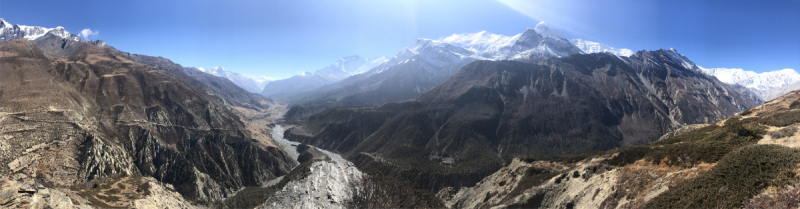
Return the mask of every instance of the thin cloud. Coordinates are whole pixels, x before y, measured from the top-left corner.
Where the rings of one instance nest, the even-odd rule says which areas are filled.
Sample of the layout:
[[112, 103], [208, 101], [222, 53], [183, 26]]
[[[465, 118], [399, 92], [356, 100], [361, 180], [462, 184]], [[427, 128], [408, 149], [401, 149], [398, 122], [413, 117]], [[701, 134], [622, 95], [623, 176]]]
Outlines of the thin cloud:
[[88, 28], [87, 29], [83, 29], [80, 33], [79, 36], [83, 38], [84, 39], [91, 39], [89, 38], [93, 36], [97, 36], [99, 35], [99, 31], [95, 30], [94, 31]]

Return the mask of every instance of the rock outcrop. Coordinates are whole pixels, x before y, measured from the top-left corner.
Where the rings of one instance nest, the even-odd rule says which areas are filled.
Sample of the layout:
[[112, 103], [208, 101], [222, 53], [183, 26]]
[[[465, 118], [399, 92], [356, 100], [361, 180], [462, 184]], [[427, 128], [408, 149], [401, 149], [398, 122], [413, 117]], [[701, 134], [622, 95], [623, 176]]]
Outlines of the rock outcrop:
[[0, 207], [7, 208], [88, 208], [92, 208], [89, 206], [81, 206], [73, 204], [72, 200], [68, 195], [60, 191], [42, 186], [41, 184], [28, 184], [6, 179], [0, 180]]
[[304, 178], [299, 180], [289, 182], [282, 190], [278, 192], [259, 208], [345, 208], [343, 204], [352, 194], [352, 187], [351, 182], [360, 180], [362, 174], [352, 163], [342, 164], [330, 161], [317, 161], [310, 166], [311, 174]]

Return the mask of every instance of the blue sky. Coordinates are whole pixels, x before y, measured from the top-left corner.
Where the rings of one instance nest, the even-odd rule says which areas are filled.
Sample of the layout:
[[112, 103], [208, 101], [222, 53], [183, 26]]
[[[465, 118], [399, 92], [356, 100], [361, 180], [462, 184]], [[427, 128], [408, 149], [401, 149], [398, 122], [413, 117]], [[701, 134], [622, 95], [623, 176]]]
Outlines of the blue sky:
[[414, 43], [417, 38], [439, 39], [453, 34], [486, 31], [506, 35], [516, 35], [544, 20], [570, 38], [577, 38], [604, 43], [617, 48], [628, 48], [636, 51], [674, 48], [703, 67], [739, 68], [759, 72], [788, 68], [800, 70], [800, 1], [610, 1], [606, 0], [576, 1], [523, 1], [513, 0], [491, 1], [446, 0], [428, 1], [344, 1], [336, 0], [314, 1], [202, 1], [93, 1], [71, 1], [0, 0], [0, 17], [13, 24], [32, 25], [50, 27], [62, 26], [75, 35], [88, 28], [100, 32], [92, 39], [101, 39], [122, 51], [165, 57], [185, 66], [205, 67], [222, 66], [236, 72], [285, 78], [303, 71], [312, 71], [328, 65], [344, 56], [359, 55], [363, 57], [392, 56]]

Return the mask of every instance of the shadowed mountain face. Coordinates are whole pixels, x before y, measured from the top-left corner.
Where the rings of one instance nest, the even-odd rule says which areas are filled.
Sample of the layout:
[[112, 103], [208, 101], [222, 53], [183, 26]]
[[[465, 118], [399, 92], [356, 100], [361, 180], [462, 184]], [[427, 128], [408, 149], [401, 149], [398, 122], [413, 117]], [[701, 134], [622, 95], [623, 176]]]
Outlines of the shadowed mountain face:
[[389, 104], [373, 108], [334, 108], [311, 116], [309, 120], [285, 134], [288, 139], [343, 153], [363, 170], [377, 169], [415, 182], [417, 187], [436, 189], [446, 186], [470, 186], [498, 168], [504, 158], [522, 154], [549, 156], [588, 152], [651, 142], [660, 136], [685, 124], [706, 123], [721, 119], [757, 105], [760, 101], [754, 101], [725, 84], [687, 67], [694, 67], [675, 51], [661, 50], [648, 52], [643, 51], [624, 59], [608, 54], [574, 55], [531, 63], [508, 61], [476, 61], [467, 65], [441, 84], [409, 101]]
[[[0, 44], [0, 138], [0, 163], [7, 166], [0, 167], [0, 173], [15, 180], [34, 181], [52, 184], [71, 185], [120, 173], [150, 175], [160, 181], [175, 185], [175, 189], [189, 199], [208, 200], [219, 199], [246, 185], [259, 185], [287, 173], [295, 163], [279, 148], [265, 146], [255, 141], [240, 119], [225, 106], [225, 101], [195, 87], [202, 83], [189, 77], [181, 68], [160, 69], [133, 61], [127, 55], [110, 48], [102, 48], [83, 42], [76, 42], [64, 56], [52, 55], [27, 40], [17, 39]], [[177, 76], [182, 72], [185, 78]]]

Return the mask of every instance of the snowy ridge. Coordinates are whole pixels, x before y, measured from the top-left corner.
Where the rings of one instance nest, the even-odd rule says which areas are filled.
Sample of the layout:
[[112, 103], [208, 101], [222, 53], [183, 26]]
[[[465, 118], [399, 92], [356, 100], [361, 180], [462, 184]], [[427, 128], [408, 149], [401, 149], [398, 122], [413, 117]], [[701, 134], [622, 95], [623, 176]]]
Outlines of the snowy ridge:
[[486, 31], [481, 31], [481, 32], [470, 34], [458, 34], [439, 40], [439, 41], [451, 44], [475, 52], [498, 52], [504, 49], [508, 49], [514, 44], [521, 34], [510, 37], [491, 33]]
[[535, 31], [543, 36], [548, 37], [550, 37], [560, 39], [566, 39], [559, 31], [551, 27], [543, 21], [542, 20], [534, 29]]
[[370, 73], [379, 73], [394, 65], [415, 61], [423, 64], [423, 68], [430, 69], [431, 74], [449, 74], [441, 71], [450, 71], [454, 68], [458, 69], [467, 63], [476, 60], [525, 60], [565, 56], [580, 53], [580, 49], [571, 44], [559, 31], [551, 27], [544, 22], [540, 22], [534, 29], [529, 28], [522, 33], [512, 36], [506, 36], [483, 31], [477, 33], [457, 34], [437, 40], [420, 38], [414, 45], [406, 48], [387, 62], [373, 69]]
[[256, 75], [244, 75], [230, 71], [221, 66], [207, 69], [200, 67], [196, 69], [212, 75], [229, 79], [231, 81], [238, 86], [248, 91], [256, 93], [260, 93], [267, 84], [273, 80], [269, 77]]
[[[21, 37], [27, 40], [32, 41], [42, 37], [48, 34], [52, 34], [62, 38], [68, 38], [73, 35], [66, 31], [63, 27], [59, 26], [55, 28], [46, 28], [38, 26], [12, 25], [4, 20], [3, 18], [0, 18], [0, 42], [8, 40], [15, 38]], [[78, 38], [74, 41], [78, 41], [81, 39]]]
[[800, 82], [800, 75], [794, 69], [784, 69], [775, 71], [759, 73], [748, 71], [738, 68], [705, 68], [699, 67], [700, 71], [706, 74], [714, 76], [721, 81], [730, 84], [738, 84], [752, 89], [761, 91], [774, 89]]
[[623, 48], [616, 48], [600, 43], [578, 39], [571, 39], [570, 42], [574, 45], [579, 48], [584, 52], [588, 54], [593, 53], [600, 53], [602, 52], [611, 53], [617, 56], [622, 56], [626, 57], [631, 55], [634, 53], [632, 50]]
[[681, 65], [685, 68], [688, 69], [699, 70], [699, 67], [692, 61], [687, 58], [687, 57], [680, 53], [676, 50], [672, 48], [670, 48], [670, 49], [666, 51], [667, 56], [673, 63], [677, 63]]
[[384, 63], [388, 61], [388, 59], [384, 57], [370, 58], [362, 58], [358, 55], [354, 55], [341, 58], [332, 64], [326, 67], [317, 70], [313, 73], [324, 77], [332, 81], [336, 81], [341, 80], [348, 77], [366, 72], [375, 67]]

